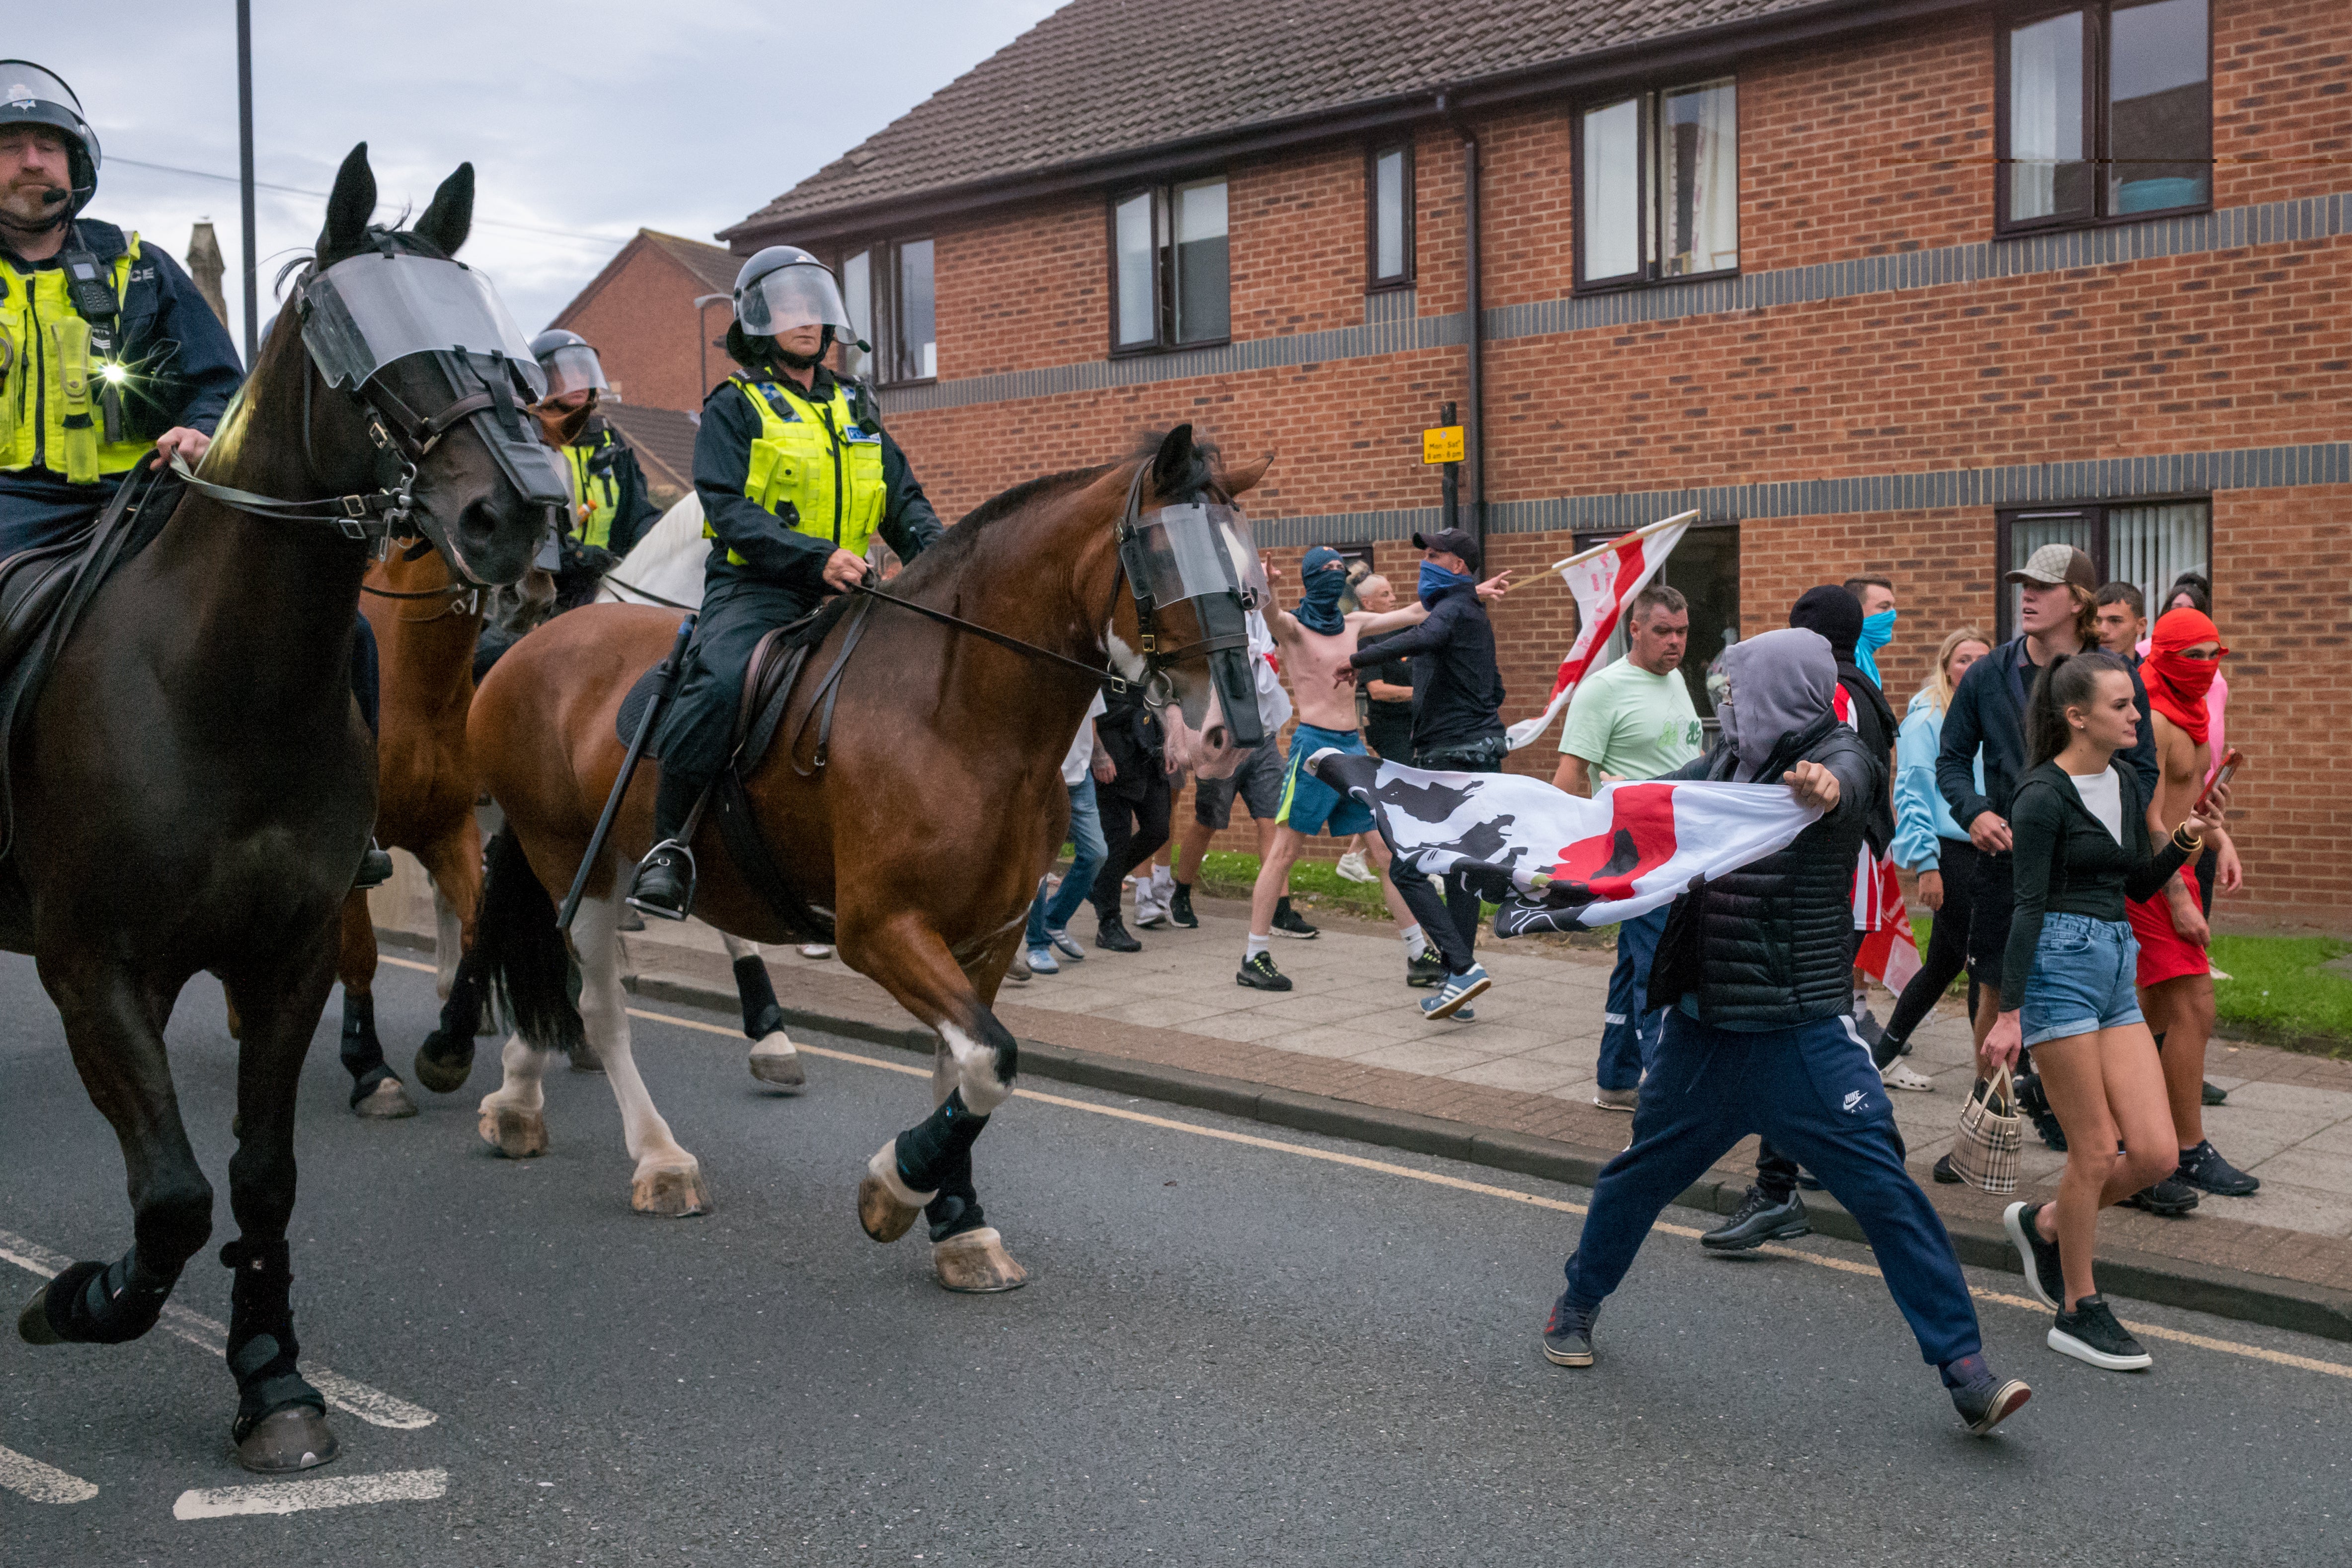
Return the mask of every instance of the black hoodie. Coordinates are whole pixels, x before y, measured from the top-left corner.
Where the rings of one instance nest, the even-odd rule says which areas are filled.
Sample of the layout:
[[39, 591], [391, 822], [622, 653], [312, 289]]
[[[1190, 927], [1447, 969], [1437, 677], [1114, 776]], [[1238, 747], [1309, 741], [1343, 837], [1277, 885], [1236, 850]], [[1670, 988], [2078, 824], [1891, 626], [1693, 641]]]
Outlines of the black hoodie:
[[[1856, 666], [1855, 655], [1864, 618], [1859, 599], [1841, 585], [1822, 585], [1807, 590], [1790, 609], [1790, 626], [1813, 630], [1829, 641], [1838, 669], [1839, 681], [1852, 701], [1855, 729], [1865, 745], [1892, 777], [1894, 748], [1898, 721], [1879, 685]], [[1885, 857], [1894, 840], [1895, 826], [1891, 798], [1883, 788], [1866, 824], [1866, 837], [1874, 857]]]

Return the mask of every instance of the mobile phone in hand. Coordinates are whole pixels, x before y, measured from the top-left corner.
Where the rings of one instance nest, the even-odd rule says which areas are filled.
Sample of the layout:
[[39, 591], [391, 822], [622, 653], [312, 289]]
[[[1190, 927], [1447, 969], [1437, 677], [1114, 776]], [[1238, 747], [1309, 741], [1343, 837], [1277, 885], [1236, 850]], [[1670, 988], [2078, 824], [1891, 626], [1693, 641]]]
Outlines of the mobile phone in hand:
[[2231, 745], [2225, 752], [2221, 766], [2198, 798], [2193, 811], [2201, 814], [2218, 786], [2227, 784], [2243, 760], [2242, 754], [2239, 748]]

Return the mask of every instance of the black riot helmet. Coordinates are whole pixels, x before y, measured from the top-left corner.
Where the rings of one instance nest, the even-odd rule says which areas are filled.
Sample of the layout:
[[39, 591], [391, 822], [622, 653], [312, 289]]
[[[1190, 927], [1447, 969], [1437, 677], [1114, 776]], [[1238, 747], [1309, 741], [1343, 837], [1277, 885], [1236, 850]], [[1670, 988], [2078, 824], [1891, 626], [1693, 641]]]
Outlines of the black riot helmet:
[[550, 329], [530, 341], [530, 351], [544, 374], [547, 384], [545, 397], [549, 398], [583, 390], [600, 395], [610, 390], [595, 349], [578, 334], [562, 329]]
[[[835, 342], [856, 343], [859, 338], [833, 272], [808, 251], [793, 246], [771, 246], [752, 255], [740, 270], [732, 296], [734, 319], [727, 336], [728, 350], [740, 362], [751, 366], [772, 356], [799, 369], [816, 363]], [[781, 334], [811, 324], [824, 328], [816, 355], [805, 357], [787, 353], [772, 341]]]
[[0, 128], [19, 124], [40, 124], [59, 132], [68, 142], [70, 192], [57, 211], [57, 222], [67, 222], [78, 215], [94, 196], [100, 157], [100, 142], [84, 118], [78, 97], [62, 79], [45, 68], [23, 59], [0, 59]]

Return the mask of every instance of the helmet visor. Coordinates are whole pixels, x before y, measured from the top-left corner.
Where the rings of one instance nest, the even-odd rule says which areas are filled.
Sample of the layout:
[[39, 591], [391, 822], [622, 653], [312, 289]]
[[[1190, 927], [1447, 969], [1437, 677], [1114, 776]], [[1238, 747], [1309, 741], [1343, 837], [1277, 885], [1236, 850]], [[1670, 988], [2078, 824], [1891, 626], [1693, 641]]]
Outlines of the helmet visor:
[[454, 261], [405, 254], [388, 256], [372, 252], [340, 262], [305, 282], [298, 301], [305, 343], [322, 374], [333, 386], [356, 390], [384, 366], [413, 353], [440, 352], [504, 356], [534, 402], [546, 395], [546, 378], [522, 334], [485, 275]]
[[537, 361], [546, 379], [546, 397], [552, 398], [572, 393], [592, 390], [601, 392], [609, 390], [596, 351], [584, 344], [569, 344]]
[[24, 60], [0, 60], [0, 124], [38, 123], [47, 125], [81, 142], [94, 166], [99, 157], [95, 139], [80, 112], [76, 97], [61, 79], [44, 68]]
[[850, 339], [856, 336], [838, 286], [830, 270], [813, 263], [793, 263], [765, 274], [736, 295], [737, 317], [746, 333], [757, 336], [775, 336], [807, 325], [832, 325], [840, 338]]

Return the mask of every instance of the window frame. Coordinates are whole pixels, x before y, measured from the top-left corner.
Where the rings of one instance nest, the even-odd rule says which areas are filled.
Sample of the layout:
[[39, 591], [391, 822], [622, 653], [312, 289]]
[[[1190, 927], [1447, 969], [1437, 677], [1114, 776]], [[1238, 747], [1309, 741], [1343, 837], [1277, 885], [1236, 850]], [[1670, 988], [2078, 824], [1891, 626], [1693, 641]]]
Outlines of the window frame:
[[[1738, 71], [1700, 77], [1654, 81], [1576, 101], [1570, 110], [1572, 295], [1586, 295], [1737, 278], [1740, 265], [1701, 272], [1665, 274], [1662, 257], [1652, 254], [1657, 248], [1658, 199], [1663, 173], [1659, 165], [1658, 118], [1666, 94], [1728, 80], [1735, 89], [1735, 182], [1740, 180], [1738, 148], [1744, 140], [1745, 103], [1738, 97]], [[1586, 120], [1591, 113], [1630, 100], [1637, 105], [1637, 266], [1635, 271], [1592, 279], [1586, 275]], [[1734, 213], [1744, 227], [1743, 188], [1735, 184]]]
[[[2213, 211], [2218, 162], [2213, 156], [2214, 0], [2207, 0], [2206, 67], [2203, 87], [2210, 167], [2203, 201], [2189, 205], [2122, 214], [2108, 213], [2108, 171], [2113, 163], [2109, 100], [2112, 22], [2118, 0], [2074, 0], [2064, 4], [2031, 0], [2002, 11], [1995, 31], [1995, 88], [1993, 106], [1995, 144], [1994, 235], [1998, 238], [2110, 226]], [[2093, 174], [2091, 211], [2086, 215], [2063, 214], [2028, 219], [2010, 218], [2015, 165], [2012, 154], [2012, 98], [2011, 35], [2020, 27], [2077, 11], [2086, 16], [2084, 134]], [[2122, 8], [2136, 8], [2126, 0]]]
[[[1223, 346], [1232, 342], [1232, 181], [1223, 170], [1208, 170], [1109, 187], [1104, 204], [1107, 279], [1107, 333], [1110, 359], [1160, 354]], [[1179, 189], [1210, 183], [1223, 184], [1227, 197], [1226, 332], [1218, 336], [1181, 341], [1176, 337], [1177, 301], [1175, 197]], [[1150, 342], [1122, 344], [1119, 340], [1119, 255], [1118, 240], [1118, 215], [1120, 205], [1146, 194], [1150, 198], [1154, 332]]]
[[2016, 565], [2013, 553], [2013, 526], [2019, 520], [2068, 513], [2084, 513], [2090, 518], [2094, 548], [2089, 552], [2101, 586], [2113, 580], [2110, 568], [2112, 543], [2108, 514], [2116, 510], [2195, 504], [2205, 508], [2205, 563], [2203, 570], [2209, 582], [2214, 582], [2212, 494], [2200, 491], [2092, 500], [2056, 501], [1996, 508], [1994, 592], [1996, 645], [2006, 643], [2019, 635], [2011, 616], [2011, 586], [2005, 577]]
[[[1410, 138], [1376, 142], [1366, 148], [1364, 170], [1366, 293], [1380, 293], [1412, 288], [1416, 283], [1417, 268], [1415, 210], [1416, 206], [1414, 143]], [[1385, 277], [1379, 272], [1379, 207], [1378, 174], [1380, 160], [1391, 153], [1402, 154], [1402, 271]]]
[[885, 239], [873, 238], [845, 244], [835, 257], [833, 268], [837, 286], [846, 276], [849, 261], [861, 253], [868, 257], [868, 283], [873, 348], [861, 378], [878, 388], [930, 384], [939, 379], [935, 370], [931, 375], [901, 377], [896, 374], [900, 357], [899, 321], [902, 314], [900, 253], [907, 245], [932, 244], [933, 342], [935, 363], [938, 340], [938, 246], [936, 234], [925, 230]]

